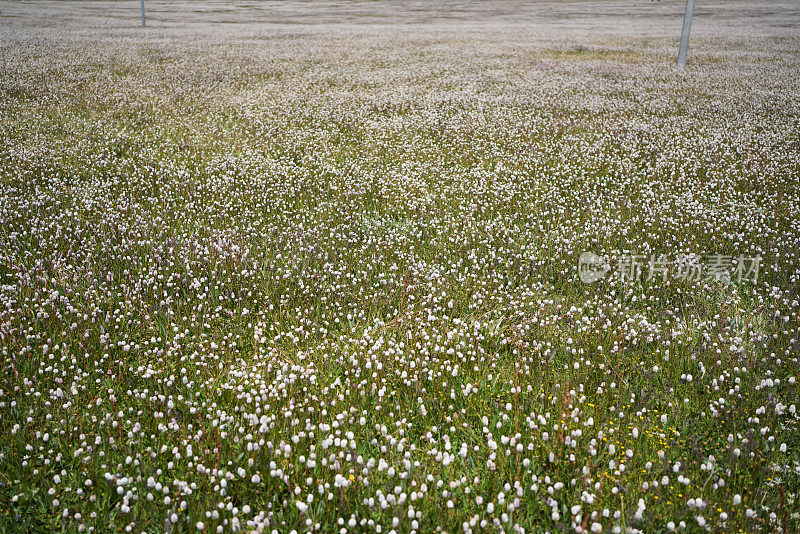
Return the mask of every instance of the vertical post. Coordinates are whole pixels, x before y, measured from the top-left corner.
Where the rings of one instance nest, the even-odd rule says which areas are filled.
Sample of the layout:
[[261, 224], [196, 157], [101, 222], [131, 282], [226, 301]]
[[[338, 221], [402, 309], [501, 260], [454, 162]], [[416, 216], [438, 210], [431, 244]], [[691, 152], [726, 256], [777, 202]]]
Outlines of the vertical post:
[[145, 8], [144, 0], [141, 0], [141, 17], [142, 27], [146, 27]]
[[685, 67], [692, 21], [695, 0], [687, 0], [686, 4], [684, 20], [677, 65], [680, 68]]

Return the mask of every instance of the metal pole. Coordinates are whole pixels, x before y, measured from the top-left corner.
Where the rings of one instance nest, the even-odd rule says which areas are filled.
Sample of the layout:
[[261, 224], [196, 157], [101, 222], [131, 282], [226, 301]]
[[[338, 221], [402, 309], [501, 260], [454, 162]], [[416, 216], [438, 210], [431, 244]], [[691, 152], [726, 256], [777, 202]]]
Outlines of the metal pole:
[[685, 67], [690, 34], [695, 0], [687, 0], [683, 27], [678, 58], [677, 66], [681, 68]]
[[144, 0], [141, 0], [141, 17], [142, 27], [146, 27], [145, 8]]

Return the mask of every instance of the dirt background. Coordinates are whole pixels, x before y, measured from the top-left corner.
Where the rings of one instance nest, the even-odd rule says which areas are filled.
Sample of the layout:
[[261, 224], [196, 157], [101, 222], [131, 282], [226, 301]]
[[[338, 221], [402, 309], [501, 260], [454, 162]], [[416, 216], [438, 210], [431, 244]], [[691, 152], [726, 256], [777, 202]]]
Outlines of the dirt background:
[[[227, 35], [234, 38], [262, 37], [289, 32], [325, 32], [329, 31], [380, 32], [431, 31], [441, 32], [510, 31], [512, 35], [523, 32], [530, 38], [558, 41], [584, 36], [624, 36], [632, 38], [679, 38], [685, 4], [683, 0], [486, 1], [482, 2], [448, 1], [295, 1], [187, 1], [149, 0], [145, 1], [148, 27], [143, 31], [140, 26], [139, 2], [135, 0], [99, 0], [93, 1], [36, 0], [32, 1], [0, 1], [0, 27], [5, 41], [48, 30], [67, 30], [71, 33], [108, 36], [137, 36], [169, 33], [196, 37]], [[693, 37], [740, 39], [774, 36], [800, 36], [800, 1], [721, 0], [696, 2]]]

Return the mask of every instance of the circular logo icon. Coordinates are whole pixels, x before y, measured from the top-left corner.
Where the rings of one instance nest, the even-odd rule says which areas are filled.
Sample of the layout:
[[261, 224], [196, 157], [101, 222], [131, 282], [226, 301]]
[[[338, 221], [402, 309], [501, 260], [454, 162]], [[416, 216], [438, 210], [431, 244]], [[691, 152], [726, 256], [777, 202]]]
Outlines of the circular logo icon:
[[610, 269], [609, 261], [604, 257], [595, 254], [591, 252], [585, 252], [580, 255], [578, 262], [578, 276], [582, 283], [590, 284], [604, 278]]

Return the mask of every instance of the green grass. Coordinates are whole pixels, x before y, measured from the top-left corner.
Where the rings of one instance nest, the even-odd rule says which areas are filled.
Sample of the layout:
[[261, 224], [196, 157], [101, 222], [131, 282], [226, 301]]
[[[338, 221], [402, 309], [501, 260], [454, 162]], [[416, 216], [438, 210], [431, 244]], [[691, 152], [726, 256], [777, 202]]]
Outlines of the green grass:
[[[566, 79], [523, 81], [510, 66], [485, 86], [456, 41], [426, 44], [451, 48], [453, 56], [393, 53], [381, 68], [422, 78], [424, 89], [400, 96], [362, 72], [360, 79], [316, 49], [290, 63], [277, 89], [271, 76], [230, 75], [219, 85], [202, 56], [186, 67], [181, 50], [149, 49], [149, 62], [134, 70], [126, 57], [86, 67], [88, 78], [103, 73], [103, 84], [58, 77], [76, 67], [61, 63], [34, 94], [30, 73], [19, 69], [0, 95], [2, 366], [0, 388], [0, 531], [162, 531], [174, 513], [177, 531], [232, 529], [234, 517], [273, 530], [463, 531], [465, 521], [475, 530], [562, 531], [578, 527], [666, 532], [670, 521], [700, 532], [699, 514], [712, 532], [798, 530], [798, 419], [787, 407], [798, 404], [797, 286], [798, 144], [761, 151], [763, 137], [799, 135], [791, 110], [767, 99], [757, 115], [738, 91], [751, 82], [732, 65], [716, 79], [687, 82], [677, 73], [662, 81], [646, 67], [630, 65], [614, 76], [630, 88], [609, 94], [586, 79], [598, 63], [611, 70], [620, 60], [653, 61], [647, 49], [619, 53], [588, 47], [542, 53], [540, 59], [555, 62]], [[759, 284], [679, 281], [584, 285], [575, 278], [577, 258], [584, 249], [606, 254], [763, 254]], [[771, 77], [766, 65], [757, 85], [766, 95], [784, 95], [797, 76]], [[726, 84], [730, 107], [714, 116], [707, 84]], [[655, 85], [679, 105], [648, 100]], [[331, 82], [324, 90], [309, 84], [307, 76]], [[358, 48], [355, 56], [366, 61], [377, 51]], [[689, 498], [707, 503], [701, 512], [686, 505]], [[472, 94], [456, 97], [454, 88], [472, 86]], [[294, 502], [315, 496], [304, 512]], [[598, 112], [589, 100], [607, 99]]]

